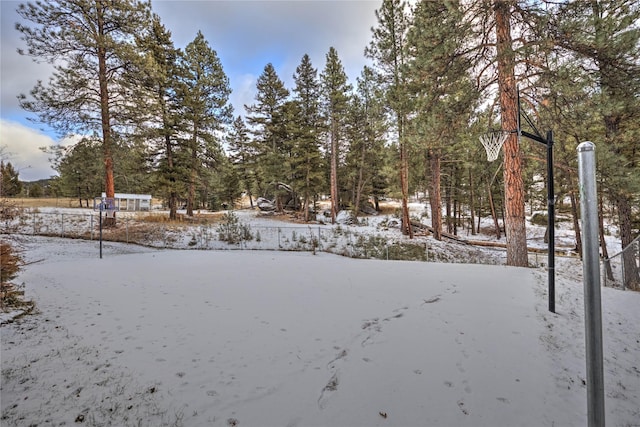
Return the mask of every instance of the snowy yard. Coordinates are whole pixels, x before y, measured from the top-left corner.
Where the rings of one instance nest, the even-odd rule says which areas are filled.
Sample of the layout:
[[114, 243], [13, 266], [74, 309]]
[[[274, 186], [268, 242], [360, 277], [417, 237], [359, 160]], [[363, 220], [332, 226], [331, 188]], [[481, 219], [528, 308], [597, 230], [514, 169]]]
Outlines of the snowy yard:
[[[582, 288], [580, 262], [566, 257], [557, 261], [557, 315], [547, 311], [545, 270], [482, 265], [356, 260], [323, 253], [287, 252], [159, 250], [106, 242], [103, 260], [97, 257], [97, 242], [21, 236], [27, 261], [42, 260], [26, 267], [18, 279], [36, 302], [39, 313], [2, 325], [2, 426], [50, 425], [191, 426], [586, 426], [586, 401]], [[613, 426], [640, 426], [640, 294], [606, 288], [602, 289], [607, 424]]]

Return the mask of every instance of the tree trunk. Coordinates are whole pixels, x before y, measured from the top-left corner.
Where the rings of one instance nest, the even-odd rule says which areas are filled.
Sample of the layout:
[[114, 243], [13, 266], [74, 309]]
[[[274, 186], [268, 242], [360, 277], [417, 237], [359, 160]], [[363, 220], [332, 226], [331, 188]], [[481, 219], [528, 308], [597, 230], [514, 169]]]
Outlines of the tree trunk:
[[355, 210], [354, 214], [357, 219], [357, 215], [358, 216], [360, 208], [360, 202], [362, 195], [362, 190], [364, 186], [364, 169], [366, 152], [366, 148], [365, 144], [362, 144], [361, 155], [357, 181], [356, 184], [356, 189], [354, 197], [355, 197]]
[[[113, 170], [112, 137], [112, 131], [110, 125], [110, 119], [109, 98], [107, 68], [107, 53], [106, 48], [103, 44], [105, 39], [105, 32], [103, 11], [98, 3], [97, 8], [97, 22], [100, 44], [97, 49], [99, 90], [100, 96], [101, 122], [103, 141], [103, 154], [105, 170], [105, 193], [107, 198], [115, 198], [115, 188]], [[107, 213], [106, 221], [103, 225], [106, 227], [114, 227], [116, 224], [115, 210]]]
[[494, 225], [496, 234], [496, 238], [499, 239], [501, 238], [501, 232], [499, 223], [495, 208], [495, 204], [494, 203], [492, 194], [491, 185], [488, 188], [489, 203], [492, 217], [494, 221]]
[[195, 197], [195, 193], [197, 174], [197, 164], [198, 160], [197, 156], [198, 130], [198, 122], [194, 120], [194, 123], [191, 152], [191, 158], [192, 162], [190, 174], [188, 190], [188, 194], [186, 211], [186, 215], [193, 218], [194, 212]]
[[[522, 176], [522, 156], [519, 148], [517, 135], [511, 132], [503, 145], [504, 155], [504, 170], [505, 206], [506, 210], [505, 227], [507, 250], [507, 265], [527, 267], [528, 263], [526, 240], [524, 201], [524, 186]], [[497, 0], [494, 5], [496, 25], [498, 75], [502, 130], [509, 132], [517, 129], [517, 94], [514, 70], [515, 62], [510, 27], [511, 5], [513, 1]]]
[[332, 118], [331, 140], [331, 155], [330, 185], [331, 207], [331, 218], [332, 224], [335, 224], [336, 219], [339, 208], [338, 183], [337, 176], [338, 154], [338, 140], [336, 118]]
[[573, 226], [576, 239], [576, 249], [579, 255], [580, 259], [582, 259], [582, 244], [580, 224], [579, 219], [578, 212], [577, 199], [575, 193], [572, 188], [569, 193], [571, 205], [572, 216], [573, 222]]
[[629, 197], [618, 193], [615, 200], [618, 212], [622, 249], [626, 249], [622, 256], [623, 267], [624, 275], [623, 279], [625, 286], [632, 290], [640, 291], [640, 276], [633, 249], [628, 249], [629, 245], [633, 242], [632, 236], [631, 207]]
[[171, 142], [171, 136], [168, 131], [169, 127], [169, 121], [167, 115], [167, 110], [166, 103], [164, 99], [164, 88], [160, 88], [158, 91], [158, 98], [160, 101], [162, 110], [164, 133], [164, 139], [167, 161], [167, 165], [169, 176], [169, 180], [170, 184], [168, 201], [169, 213], [169, 220], [177, 220], [177, 204], [176, 179], [174, 167], [173, 148]]
[[459, 201], [457, 197], [457, 192], [456, 190], [459, 186], [457, 169], [454, 165], [453, 172], [451, 193], [453, 200], [453, 212], [452, 231], [454, 235], [458, 235], [457, 231], [459, 220], [459, 216], [460, 210], [459, 205]]
[[446, 223], [447, 233], [452, 234], [452, 225], [451, 221], [452, 215], [452, 207], [451, 184], [451, 175], [449, 174], [446, 180], [445, 191], [445, 219]]
[[472, 235], [476, 235], [475, 228], [474, 229], [475, 220], [475, 216], [474, 209], [475, 211], [474, 194], [474, 189], [472, 176], [471, 171], [469, 168], [468, 173], [469, 177], [470, 195], [470, 204], [469, 202], [470, 210], [470, 215], [471, 233]]
[[307, 159], [307, 166], [305, 172], [305, 184], [304, 197], [302, 207], [304, 211], [303, 216], [305, 222], [309, 222], [309, 202], [310, 174], [311, 173], [310, 168], [309, 162]]
[[[598, 210], [599, 232], [599, 237], [602, 256], [604, 260], [608, 260], [609, 256], [605, 238], [604, 221], [604, 212], [602, 192], [598, 192]], [[610, 263], [605, 261], [604, 263], [605, 267], [605, 271], [609, 280], [614, 280], [613, 272]]]
[[481, 220], [483, 212], [482, 209], [482, 196], [480, 193], [478, 203], [478, 210], [477, 229], [477, 230], [478, 235], [481, 231]]
[[413, 229], [411, 224], [408, 206], [408, 163], [407, 146], [401, 135], [400, 140], [400, 178], [402, 197], [402, 235], [408, 235], [412, 240], [413, 236]]
[[431, 209], [431, 213], [433, 233], [433, 237], [437, 240], [442, 241], [442, 216], [441, 193], [441, 160], [439, 151], [430, 148], [429, 153], [429, 158], [431, 179], [429, 181], [430, 185], [429, 190], [429, 198]]
[[171, 144], [169, 135], [165, 135], [165, 141], [167, 153], [167, 158], [169, 173], [169, 178], [170, 184], [168, 206], [169, 204], [169, 220], [177, 220], [177, 193], [175, 188], [176, 184], [176, 180], [174, 166], [174, 162]]

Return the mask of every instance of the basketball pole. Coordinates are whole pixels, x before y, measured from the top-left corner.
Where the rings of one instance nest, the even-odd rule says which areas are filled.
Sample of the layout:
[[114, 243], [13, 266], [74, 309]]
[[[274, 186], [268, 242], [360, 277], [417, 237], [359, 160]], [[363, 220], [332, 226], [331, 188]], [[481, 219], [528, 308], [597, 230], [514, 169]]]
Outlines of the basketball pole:
[[522, 112], [520, 102], [519, 88], [517, 91], [517, 106], [518, 110], [517, 119], [517, 131], [518, 137], [523, 136], [546, 146], [547, 178], [547, 203], [548, 225], [548, 308], [550, 312], [555, 313], [555, 204], [554, 187], [553, 164], [553, 133], [550, 129], [544, 139], [526, 115], [524, 117], [530, 127], [534, 130], [535, 134], [530, 133], [521, 129], [521, 116]]
[[578, 145], [578, 167], [580, 187], [580, 210], [584, 237], [582, 241], [585, 320], [585, 336], [587, 403], [588, 411], [588, 427], [605, 427], [605, 401], [603, 363], [602, 316], [599, 253], [598, 228], [598, 216], [596, 182], [596, 168], [595, 145], [589, 140]]
[[104, 202], [102, 201], [101, 200], [99, 212], [100, 217], [99, 222], [99, 258], [102, 259], [102, 246], [103, 242], [102, 238], [103, 238], [102, 217], [103, 210], [104, 206]]

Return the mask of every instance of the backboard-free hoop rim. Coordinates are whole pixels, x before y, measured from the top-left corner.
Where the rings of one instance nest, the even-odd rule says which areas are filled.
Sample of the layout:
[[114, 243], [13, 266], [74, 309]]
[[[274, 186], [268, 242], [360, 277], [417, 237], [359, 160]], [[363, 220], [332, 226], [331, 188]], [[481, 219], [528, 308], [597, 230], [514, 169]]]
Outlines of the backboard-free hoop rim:
[[498, 158], [500, 150], [502, 146], [511, 132], [502, 130], [493, 130], [481, 135], [479, 138], [486, 151], [487, 155], [487, 160], [490, 162], [494, 161]]

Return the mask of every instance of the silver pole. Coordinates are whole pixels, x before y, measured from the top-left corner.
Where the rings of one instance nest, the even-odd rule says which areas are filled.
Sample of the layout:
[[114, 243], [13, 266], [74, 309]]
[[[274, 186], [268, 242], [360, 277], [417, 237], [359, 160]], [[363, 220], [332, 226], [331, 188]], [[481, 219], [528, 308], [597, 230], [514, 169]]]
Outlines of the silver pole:
[[598, 218], [595, 167], [595, 146], [592, 142], [586, 141], [577, 146], [578, 155], [580, 198], [580, 207], [583, 237], [582, 241], [585, 318], [587, 389], [588, 427], [605, 427], [602, 328], [601, 297], [599, 267]]

